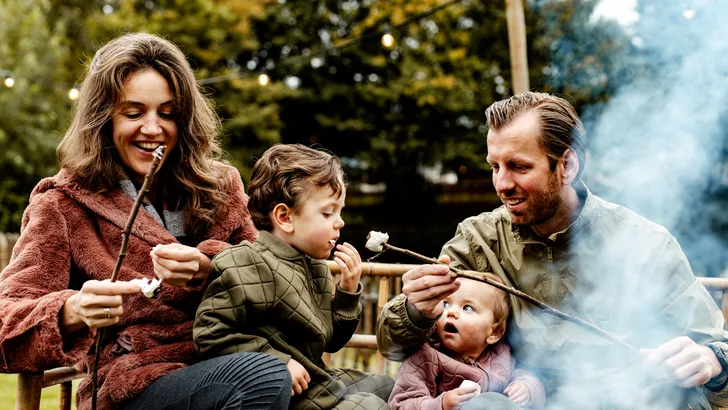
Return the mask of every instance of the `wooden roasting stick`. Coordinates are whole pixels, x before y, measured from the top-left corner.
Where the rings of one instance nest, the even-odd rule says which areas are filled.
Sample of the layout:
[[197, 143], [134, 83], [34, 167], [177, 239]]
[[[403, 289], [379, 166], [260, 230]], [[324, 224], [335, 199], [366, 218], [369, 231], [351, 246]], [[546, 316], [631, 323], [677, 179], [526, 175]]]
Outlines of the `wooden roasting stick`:
[[[504, 291], [512, 295], [527, 301], [550, 314], [573, 323], [597, 334], [617, 344], [625, 347], [636, 353], [640, 352], [637, 348], [617, 336], [581, 319], [562, 312], [521, 291], [490, 279], [480, 272], [462, 270], [446, 265], [455, 276], [481, 281]], [[444, 264], [438, 260], [422, 255], [407, 249], [397, 247], [389, 244], [385, 241], [380, 241], [383, 248], [389, 250], [402, 253], [430, 264]], [[373, 248], [367, 246], [369, 249]]]
[[[163, 144], [153, 151], [153, 160], [143, 182], [142, 186], [138, 192], [137, 197], [134, 203], [125, 227], [122, 233], [122, 241], [118, 257], [110, 281], [115, 283], [126, 255], [131, 230], [139, 210], [146, 194], [149, 190], [160, 163], [164, 155], [165, 147]], [[98, 371], [101, 342], [103, 338], [105, 328], [101, 328], [97, 331], [95, 350], [95, 356], [92, 371], [92, 409], [97, 410], [98, 378]]]

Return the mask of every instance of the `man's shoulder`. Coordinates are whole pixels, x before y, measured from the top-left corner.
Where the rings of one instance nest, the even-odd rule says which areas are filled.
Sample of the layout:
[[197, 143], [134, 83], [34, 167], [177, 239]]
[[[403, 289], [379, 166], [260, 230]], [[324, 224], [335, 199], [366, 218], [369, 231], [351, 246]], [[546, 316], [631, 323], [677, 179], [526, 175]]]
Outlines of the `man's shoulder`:
[[481, 236], [495, 236], [498, 229], [507, 228], [511, 226], [511, 218], [509, 213], [504, 206], [501, 206], [492, 211], [489, 211], [473, 216], [467, 218], [458, 225], [458, 229], [461, 231], [472, 231], [476, 232]]
[[663, 226], [652, 221], [632, 210], [624, 206], [604, 200], [596, 195], [592, 195], [596, 210], [595, 215], [598, 219], [600, 217], [610, 222], [618, 224], [627, 224], [631, 226], [639, 226], [640, 229], [647, 229], [665, 234], [669, 234], [668, 230]]
[[504, 206], [501, 206], [491, 211], [487, 211], [464, 219], [461, 223], [463, 225], [488, 225], [492, 224], [505, 223], [510, 224], [511, 220], [510, 215]]
[[633, 241], [639, 242], [644, 241], [673, 241], [675, 240], [671, 233], [663, 226], [651, 220], [624, 206], [615, 203], [609, 202], [595, 195], [592, 195], [595, 210], [592, 215], [593, 220], [591, 224], [605, 232], [609, 232], [612, 236], [616, 235], [621, 237], [628, 242]]

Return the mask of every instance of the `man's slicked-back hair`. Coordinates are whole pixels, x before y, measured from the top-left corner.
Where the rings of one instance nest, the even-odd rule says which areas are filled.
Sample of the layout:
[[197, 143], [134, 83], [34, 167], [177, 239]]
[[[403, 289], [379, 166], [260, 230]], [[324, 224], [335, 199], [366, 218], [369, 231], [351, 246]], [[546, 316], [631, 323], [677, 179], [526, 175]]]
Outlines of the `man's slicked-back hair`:
[[260, 230], [272, 230], [272, 224], [269, 215], [277, 204], [285, 204], [294, 211], [311, 192], [312, 188], [330, 186], [336, 195], [340, 196], [344, 190], [343, 172], [340, 161], [336, 156], [324, 150], [310, 148], [300, 144], [282, 144], [270, 147], [254, 165], [250, 182], [248, 188], [249, 201], [248, 206], [255, 227]]
[[488, 128], [497, 131], [507, 126], [520, 116], [528, 112], [534, 112], [538, 116], [541, 130], [540, 137], [540, 142], [543, 149], [549, 157], [550, 166], [553, 171], [559, 159], [567, 149], [572, 149], [578, 158], [579, 164], [579, 171], [573, 183], [579, 182], [585, 165], [586, 147], [586, 133], [580, 119], [573, 106], [565, 99], [554, 95], [529, 91], [518, 94], [506, 99], [494, 103], [486, 109], [485, 113]]

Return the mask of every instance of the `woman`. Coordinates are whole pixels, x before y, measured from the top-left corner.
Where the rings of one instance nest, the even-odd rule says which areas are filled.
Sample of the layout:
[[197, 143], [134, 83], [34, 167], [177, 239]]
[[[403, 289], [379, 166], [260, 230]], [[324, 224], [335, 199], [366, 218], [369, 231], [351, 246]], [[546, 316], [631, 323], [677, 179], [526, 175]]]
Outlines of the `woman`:
[[[56, 150], [62, 171], [36, 185], [23, 218], [21, 234], [11, 261], [0, 277], [0, 364], [4, 372], [34, 371], [78, 363], [86, 372], [92, 367], [96, 329], [106, 327], [100, 355], [98, 409], [217, 408], [275, 409], [287, 408], [292, 384], [283, 362], [263, 354], [236, 354], [202, 362], [192, 344], [192, 326], [212, 257], [230, 244], [256, 238], [240, 177], [235, 169], [215, 160], [219, 155], [219, 120], [201, 93], [183, 53], [172, 43], [150, 34], [129, 34], [111, 41], [95, 54], [81, 89], [72, 124]], [[162, 163], [132, 229], [127, 254], [117, 282], [110, 282], [121, 241], [122, 231], [152, 158], [151, 152], [160, 145], [167, 146]], [[156, 277], [164, 282], [158, 299], [147, 299], [131, 279]], [[79, 410], [91, 408], [91, 381], [88, 377], [79, 384], [77, 400]]]

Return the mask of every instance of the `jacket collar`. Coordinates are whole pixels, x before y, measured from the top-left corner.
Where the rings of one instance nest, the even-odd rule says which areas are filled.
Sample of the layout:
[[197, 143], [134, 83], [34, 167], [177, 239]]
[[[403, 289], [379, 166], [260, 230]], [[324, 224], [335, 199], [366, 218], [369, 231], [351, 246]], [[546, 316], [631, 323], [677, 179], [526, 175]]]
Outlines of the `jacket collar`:
[[[89, 190], [83, 187], [72, 172], [62, 169], [55, 177], [47, 178], [35, 188], [33, 194], [43, 192], [54, 188], [59, 190], [91, 211], [123, 230], [125, 228], [134, 203], [120, 188], [113, 191], [100, 193]], [[152, 244], [177, 242], [176, 238], [161, 225], [145, 209], [140, 209], [132, 227], [131, 233], [147, 242]]]
[[280, 239], [268, 231], [261, 230], [256, 241], [258, 243], [262, 246], [270, 250], [273, 254], [282, 259], [293, 260], [303, 258], [307, 258], [307, 256], [284, 242]]
[[545, 238], [537, 235], [531, 227], [512, 225], [512, 230], [516, 243], [522, 243], [565, 244], [571, 241], [586, 229], [597, 214], [596, 198], [582, 181], [576, 188], [577, 194], [583, 205], [578, 217], [568, 227], [561, 231], [552, 234]]

